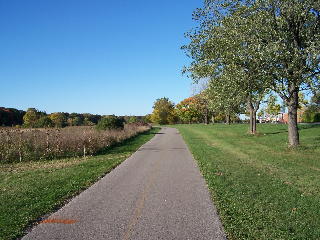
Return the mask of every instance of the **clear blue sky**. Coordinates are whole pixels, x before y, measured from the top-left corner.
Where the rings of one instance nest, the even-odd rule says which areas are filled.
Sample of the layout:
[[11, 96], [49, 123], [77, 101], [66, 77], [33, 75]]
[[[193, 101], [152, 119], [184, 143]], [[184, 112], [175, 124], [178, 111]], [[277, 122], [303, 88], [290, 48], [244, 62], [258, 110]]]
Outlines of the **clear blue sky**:
[[190, 30], [194, 24], [192, 17], [192, 13], [195, 8], [202, 6], [202, 0], [165, 0], [159, 1], [145, 0], [21, 0], [0, 0], [0, 81], [1, 85], [0, 106], [17, 108], [24, 110], [31, 106], [49, 113], [57, 111], [102, 114], [131, 115], [143, 115], [151, 112], [153, 103], [156, 99], [164, 96], [168, 97], [176, 103], [191, 95], [191, 80], [181, 74], [181, 69], [189, 60], [180, 48], [185, 42], [184, 32]]

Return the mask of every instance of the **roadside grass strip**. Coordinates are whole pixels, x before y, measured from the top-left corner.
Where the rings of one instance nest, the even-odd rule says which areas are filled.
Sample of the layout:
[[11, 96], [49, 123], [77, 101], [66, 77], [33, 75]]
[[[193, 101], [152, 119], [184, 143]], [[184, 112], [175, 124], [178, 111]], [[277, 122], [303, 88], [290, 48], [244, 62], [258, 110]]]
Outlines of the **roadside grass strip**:
[[207, 183], [214, 202], [217, 207], [224, 227], [229, 239], [320, 239], [320, 125], [300, 125], [301, 146], [297, 149], [288, 149], [287, 144], [287, 125], [258, 124], [259, 135], [255, 136], [247, 135], [247, 125], [238, 124], [229, 126], [221, 124], [214, 125], [180, 125], [176, 126], [186, 141]]
[[43, 216], [50, 213], [65, 204], [67, 200], [83, 191], [122, 162], [134, 152], [142, 145], [151, 139], [159, 129], [154, 127], [153, 129], [126, 140], [101, 152], [101, 154], [97, 156], [82, 158], [53, 160], [44, 162], [34, 162], [0, 165], [0, 239], [15, 239], [23, 235], [27, 227], [33, 226], [32, 224], [43, 220]]

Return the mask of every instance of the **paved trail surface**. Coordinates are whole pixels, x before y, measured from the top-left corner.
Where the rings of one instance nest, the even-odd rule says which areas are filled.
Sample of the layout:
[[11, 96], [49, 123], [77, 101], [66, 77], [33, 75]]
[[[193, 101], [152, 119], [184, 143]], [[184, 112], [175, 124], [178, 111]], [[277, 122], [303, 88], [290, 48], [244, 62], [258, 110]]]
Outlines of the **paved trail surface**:
[[192, 156], [178, 131], [172, 128], [163, 128], [153, 139], [144, 145], [135, 153], [119, 166], [91, 187], [76, 197], [65, 206], [47, 219], [47, 223], [42, 223], [36, 226], [23, 240], [32, 239], [50, 240], [111, 239], [130, 240], [128, 239], [145, 240], [162, 239], [166, 240], [177, 239], [206, 239], [226, 239], [221, 224], [211, 201], [207, 188]]

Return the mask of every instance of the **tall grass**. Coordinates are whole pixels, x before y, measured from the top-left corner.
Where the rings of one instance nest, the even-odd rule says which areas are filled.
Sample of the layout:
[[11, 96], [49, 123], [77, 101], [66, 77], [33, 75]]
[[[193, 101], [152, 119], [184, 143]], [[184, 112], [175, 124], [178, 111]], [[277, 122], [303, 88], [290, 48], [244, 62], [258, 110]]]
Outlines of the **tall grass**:
[[121, 130], [111, 130], [99, 131], [92, 127], [69, 127], [61, 129], [54, 129], [50, 128], [46, 129], [31, 129], [1, 128], [0, 131], [0, 163], [10, 163], [36, 160], [40, 160], [67, 157], [75, 157], [93, 155], [102, 149], [134, 136], [139, 133], [148, 130], [150, 126], [143, 126], [136, 124], [128, 124]]

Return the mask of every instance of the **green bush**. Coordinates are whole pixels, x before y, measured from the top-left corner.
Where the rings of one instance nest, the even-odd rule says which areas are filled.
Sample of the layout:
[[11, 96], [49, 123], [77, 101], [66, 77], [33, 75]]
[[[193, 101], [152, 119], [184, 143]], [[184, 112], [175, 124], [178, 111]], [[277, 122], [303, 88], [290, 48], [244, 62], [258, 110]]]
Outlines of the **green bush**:
[[54, 125], [54, 124], [51, 119], [47, 116], [44, 116], [42, 117], [35, 122], [34, 127], [38, 128], [42, 128], [53, 127]]
[[305, 111], [302, 116], [302, 122], [311, 122], [312, 116], [310, 115], [312, 115], [309, 111]]
[[302, 117], [302, 121], [308, 123], [320, 122], [320, 112], [316, 112], [308, 111], [309, 110], [305, 111]]
[[97, 129], [100, 130], [120, 129], [123, 129], [124, 125], [124, 119], [113, 115], [109, 115], [111, 116], [107, 116], [101, 119], [96, 126]]
[[136, 116], [130, 116], [127, 120], [126, 122], [129, 123], [134, 123], [138, 122], [138, 120]]

